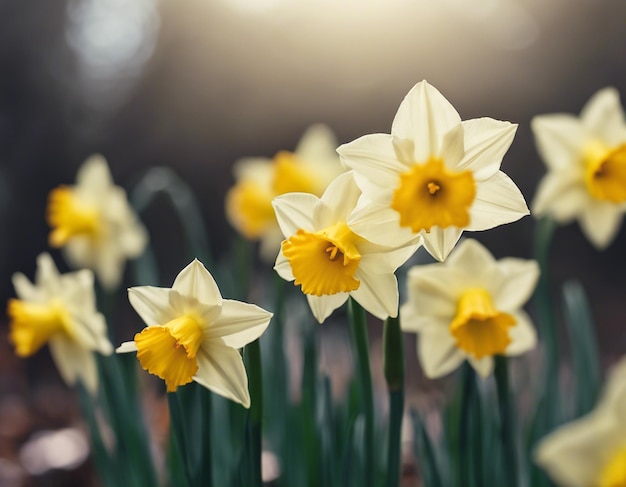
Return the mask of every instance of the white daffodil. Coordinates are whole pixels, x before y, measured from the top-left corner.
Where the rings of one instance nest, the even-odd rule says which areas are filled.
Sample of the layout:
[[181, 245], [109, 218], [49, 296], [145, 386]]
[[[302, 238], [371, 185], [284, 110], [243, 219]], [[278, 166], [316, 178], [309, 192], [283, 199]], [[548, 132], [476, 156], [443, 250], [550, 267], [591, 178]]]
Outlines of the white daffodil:
[[545, 469], [554, 482], [563, 487], [620, 487], [626, 485], [626, 359], [621, 359], [611, 371], [604, 393], [595, 409], [584, 417], [562, 426], [541, 440], [534, 453], [535, 462]]
[[148, 326], [134, 336], [134, 341], [125, 342], [115, 351], [119, 353], [137, 352], [137, 357], [143, 369], [165, 380], [167, 392], [174, 392], [176, 388], [193, 380], [214, 392], [239, 403], [248, 408], [250, 404], [246, 371], [238, 349], [257, 339], [267, 328], [272, 314], [254, 305], [232, 300], [223, 299], [213, 277], [199, 260], [195, 260], [178, 274], [171, 289], [147, 286], [129, 288], [129, 298], [131, 305]]
[[531, 125], [539, 152], [549, 171], [539, 184], [532, 206], [534, 216], [548, 215], [563, 225], [577, 218], [584, 233], [596, 248], [603, 249], [611, 243], [619, 228], [626, 205], [626, 123], [618, 92], [613, 88], [605, 88], [594, 95], [583, 108], [580, 117], [568, 114], [554, 114], [538, 116], [533, 119]]
[[47, 210], [47, 220], [52, 229], [49, 236], [49, 244], [53, 247], [63, 247], [68, 261], [75, 267], [92, 269], [104, 288], [113, 289], [119, 285], [126, 260], [138, 257], [143, 251], [147, 242], [147, 234], [129, 205], [124, 189], [114, 185], [105, 157], [99, 155], [94, 155], [87, 159], [78, 172], [75, 186], [60, 186], [50, 192]]
[[18, 299], [9, 299], [7, 310], [10, 321], [10, 329], [9, 338], [15, 347], [16, 354], [21, 357], [31, 356], [47, 343], [54, 361], [62, 377], [68, 385], [74, 385], [79, 379], [92, 394], [97, 391], [97, 369], [93, 355], [93, 351], [107, 355], [112, 353], [112, 347], [106, 335], [106, 323], [104, 317], [96, 310], [93, 283], [94, 279], [92, 271], [86, 269], [71, 273], [60, 275], [51, 257], [47, 254], [41, 254], [37, 260], [37, 269], [34, 285], [21, 273], [14, 274], [12, 280]]
[[408, 299], [401, 309], [401, 326], [404, 331], [419, 333], [418, 348], [418, 357], [426, 376], [430, 378], [440, 377], [450, 372], [467, 360], [482, 377], [487, 377], [493, 371], [493, 355], [519, 355], [533, 348], [536, 342], [536, 334], [529, 318], [521, 308], [530, 297], [535, 287], [539, 274], [536, 262], [513, 258], [495, 260], [488, 250], [475, 240], [467, 239], [460, 244], [446, 262], [412, 267], [407, 274]]
[[291, 192], [304, 192], [320, 196], [332, 180], [344, 170], [340, 163], [336, 152], [337, 142], [331, 130], [326, 125], [313, 125], [306, 130], [294, 152], [280, 151], [273, 159], [265, 158], [245, 158], [236, 162], [234, 169], [236, 184], [228, 192], [226, 198], [226, 215], [232, 226], [247, 239], [261, 241], [260, 253], [262, 258], [269, 262], [273, 261], [279, 251], [282, 238], [271, 203], [274, 197]]
[[356, 181], [368, 202], [361, 204], [360, 219], [374, 219], [386, 223], [386, 229], [366, 230], [361, 236], [383, 245], [398, 245], [421, 236], [429, 253], [439, 260], [445, 260], [464, 230], [478, 231], [515, 221], [528, 213], [524, 198], [512, 180], [499, 170], [503, 156], [512, 142], [517, 125], [488, 118], [461, 121], [459, 114], [440, 92], [423, 80], [412, 88], [401, 104], [393, 121], [391, 134], [374, 134], [364, 136], [338, 148], [342, 162], [356, 172]]
[[339, 176], [328, 187], [320, 199], [313, 195], [302, 193], [292, 193], [275, 198], [273, 202], [278, 222], [285, 237], [276, 261], [275, 270], [285, 280], [295, 282], [306, 296], [314, 316], [321, 323], [351, 296], [372, 314], [382, 319], [398, 316], [398, 287], [394, 271], [415, 252], [417, 245], [398, 249], [374, 244], [356, 235], [368, 224], [373, 225], [377, 222], [364, 222], [352, 227], [351, 214], [361, 194], [350, 171]]

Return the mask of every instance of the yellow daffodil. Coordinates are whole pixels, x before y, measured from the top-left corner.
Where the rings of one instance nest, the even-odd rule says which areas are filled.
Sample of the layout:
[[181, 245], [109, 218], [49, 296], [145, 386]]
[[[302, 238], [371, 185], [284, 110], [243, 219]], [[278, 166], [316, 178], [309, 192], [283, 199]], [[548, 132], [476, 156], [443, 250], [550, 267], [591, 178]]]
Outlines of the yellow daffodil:
[[386, 222], [386, 228], [366, 231], [362, 236], [381, 245], [397, 245], [422, 237], [426, 249], [438, 260], [445, 260], [464, 230], [478, 231], [515, 221], [528, 213], [523, 196], [509, 177], [499, 170], [502, 159], [514, 137], [517, 125], [488, 118], [484, 118], [462, 121], [453, 106], [432, 86], [423, 80], [409, 92], [401, 104], [393, 121], [391, 134], [373, 134], [364, 136], [338, 148], [342, 162], [355, 171], [357, 183], [370, 203], [364, 206], [359, 218]]
[[535, 453], [535, 460], [560, 487], [621, 487], [626, 485], [626, 359], [621, 359], [611, 371], [604, 393], [595, 409], [584, 417], [564, 425], [540, 441]]
[[137, 357], [143, 369], [165, 380], [167, 392], [173, 392], [180, 386], [195, 381], [214, 392], [248, 407], [250, 403], [246, 373], [239, 349], [258, 338], [267, 328], [272, 314], [254, 305], [232, 300], [223, 299], [213, 277], [199, 260], [195, 260], [178, 274], [171, 289], [147, 286], [129, 288], [129, 298], [131, 305], [148, 326], [134, 336], [134, 340], [122, 344], [116, 351], [120, 353], [137, 352]]
[[10, 321], [10, 329], [9, 340], [13, 343], [17, 355], [21, 357], [31, 356], [47, 343], [53, 359], [62, 377], [70, 385], [74, 385], [79, 379], [92, 394], [97, 390], [97, 371], [93, 351], [107, 355], [112, 353], [112, 347], [106, 335], [106, 324], [103, 315], [97, 312], [95, 305], [95, 296], [93, 286], [94, 275], [89, 269], [60, 275], [51, 257], [47, 254], [41, 254], [37, 260], [37, 270], [34, 285], [21, 273], [14, 274], [12, 279], [18, 299], [9, 299], [7, 311]]
[[263, 259], [270, 262], [274, 260], [279, 251], [282, 238], [271, 203], [274, 197], [291, 192], [304, 192], [320, 196], [332, 180], [344, 170], [340, 164], [336, 149], [337, 145], [335, 137], [328, 127], [321, 125], [313, 125], [303, 135], [294, 152], [280, 151], [273, 159], [263, 158], [247, 158], [237, 161], [234, 168], [236, 183], [228, 192], [226, 198], [226, 215], [232, 226], [247, 239], [261, 241], [260, 253]]
[[94, 155], [87, 159], [77, 174], [76, 186], [61, 186], [51, 191], [48, 202], [47, 213], [47, 220], [52, 229], [49, 235], [49, 244], [53, 247], [63, 247], [67, 259], [74, 267], [92, 269], [105, 289], [114, 289], [120, 284], [126, 259], [137, 258], [143, 251], [147, 242], [147, 234], [128, 203], [125, 191], [120, 187], [113, 184], [110, 172], [105, 158], [100, 155]]
[[513, 258], [508, 258], [496, 261], [486, 248], [476, 241], [469, 239], [462, 242], [445, 263], [439, 263], [412, 267], [408, 273], [408, 299], [401, 309], [401, 326], [404, 331], [419, 333], [418, 356], [426, 377], [433, 378], [443, 376], [456, 368], [466, 359], [483, 378], [490, 375], [493, 369], [493, 355], [519, 355], [533, 348], [536, 342], [536, 334], [529, 317], [520, 309], [530, 297], [537, 282], [539, 271], [536, 262]]
[[534, 216], [548, 215], [563, 225], [577, 218], [584, 233], [596, 248], [603, 249], [611, 243], [619, 228], [626, 205], [626, 123], [618, 92], [613, 88], [605, 88], [594, 95], [583, 108], [580, 117], [568, 114], [554, 114], [538, 116], [533, 119], [531, 124], [538, 150], [549, 171], [539, 184], [532, 206]]
[[321, 198], [306, 193], [291, 193], [276, 198], [273, 202], [278, 222], [285, 237], [274, 268], [282, 278], [301, 286], [316, 319], [321, 323], [351, 296], [372, 314], [382, 319], [398, 316], [398, 287], [394, 271], [407, 260], [416, 249], [417, 245], [397, 249], [374, 244], [357, 235], [365, 227], [376, 222], [366, 222], [352, 226], [351, 216], [361, 194], [350, 171], [339, 176], [331, 183]]

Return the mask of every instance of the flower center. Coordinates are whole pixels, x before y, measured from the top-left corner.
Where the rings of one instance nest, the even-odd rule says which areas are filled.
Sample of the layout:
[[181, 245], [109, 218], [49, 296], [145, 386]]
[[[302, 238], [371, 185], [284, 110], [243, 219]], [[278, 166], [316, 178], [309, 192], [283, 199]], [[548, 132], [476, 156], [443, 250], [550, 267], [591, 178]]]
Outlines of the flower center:
[[515, 320], [511, 315], [497, 311], [494, 307], [489, 293], [481, 287], [465, 291], [459, 301], [456, 315], [450, 326], [450, 332], [455, 337], [458, 347], [478, 359], [488, 356], [504, 353], [511, 340], [507, 329], [515, 324]]
[[414, 164], [410, 170], [400, 175], [400, 181], [392, 197], [391, 207], [400, 214], [400, 226], [409, 227], [416, 233], [424, 230], [428, 232], [434, 226], [445, 228], [452, 226], [459, 227], [466, 227], [470, 222], [469, 209], [476, 195], [476, 189], [473, 176], [470, 171], [452, 171], [446, 168], [443, 160], [432, 157], [424, 164]]
[[353, 277], [358, 267], [361, 257], [356, 245], [359, 239], [349, 228], [345, 222], [340, 222], [319, 232], [313, 233], [299, 229], [297, 233], [282, 243], [282, 253], [289, 260], [295, 280], [294, 285], [301, 285], [302, 293], [320, 296], [353, 291], [359, 288], [361, 282]]
[[270, 226], [275, 222], [275, 217], [273, 208], [271, 202], [273, 196], [260, 186], [252, 182], [245, 181], [234, 186], [228, 193], [226, 201], [226, 211], [230, 220], [233, 224], [246, 238], [251, 239], [259, 238], [265, 231]]
[[48, 342], [53, 335], [64, 332], [69, 333], [70, 318], [66, 308], [60, 301], [52, 300], [45, 304], [31, 303], [16, 299], [9, 299], [7, 311], [10, 319], [10, 332], [9, 339], [14, 344], [17, 356], [26, 357], [32, 355]]
[[626, 143], [610, 150], [602, 142], [592, 142], [585, 147], [584, 156], [586, 164], [585, 181], [588, 190], [591, 195], [599, 200], [608, 201], [612, 203], [621, 203], [626, 202]]
[[280, 195], [292, 192], [300, 192], [311, 193], [321, 197], [319, 185], [316, 175], [302, 164], [294, 153], [284, 151], [277, 153], [273, 160], [274, 166], [274, 172], [273, 189], [276, 195]]
[[48, 201], [47, 214], [48, 224], [53, 228], [49, 236], [49, 242], [52, 247], [60, 247], [66, 244], [68, 240], [75, 236], [84, 236], [92, 238], [96, 238], [101, 229], [99, 212], [94, 206], [87, 203], [82, 199], [70, 187], [62, 186], [51, 191]]
[[135, 335], [134, 340], [138, 349], [137, 357], [142, 367], [150, 373], [156, 375], [165, 381], [167, 392], [174, 392], [178, 386], [191, 382], [193, 377], [198, 370], [198, 366], [195, 358], [202, 341], [202, 331], [199, 320], [191, 315], [185, 314], [163, 325], [150, 326]]
[[597, 483], [597, 487], [626, 487], [626, 446], [624, 446], [616, 451], [603, 468]]

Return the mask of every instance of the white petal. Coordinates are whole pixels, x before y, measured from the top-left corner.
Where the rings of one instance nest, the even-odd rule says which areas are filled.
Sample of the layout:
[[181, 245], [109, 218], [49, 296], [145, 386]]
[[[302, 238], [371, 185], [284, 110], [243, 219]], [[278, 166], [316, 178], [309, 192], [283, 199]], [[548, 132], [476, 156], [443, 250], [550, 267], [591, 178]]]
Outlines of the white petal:
[[48, 289], [56, 289], [59, 278], [59, 273], [55, 264], [51, 256], [47, 253], [42, 253], [37, 258], [37, 268], [35, 276], [35, 282], [37, 287], [44, 287]]
[[128, 289], [128, 297], [131, 304], [135, 310], [147, 326], [160, 325], [164, 324], [175, 318], [170, 302], [170, 296], [171, 290], [167, 288], [162, 288], [150, 286], [141, 286]]
[[270, 227], [266, 229], [261, 237], [260, 243], [259, 254], [263, 262], [270, 264], [274, 261], [278, 253], [280, 252], [281, 244], [284, 239], [282, 232], [277, 222]]
[[96, 154], [89, 157], [80, 168], [77, 174], [76, 181], [80, 191], [88, 194], [90, 198], [97, 200], [103, 198], [113, 186], [113, 182], [107, 161], [101, 154]]
[[121, 252], [122, 250], [117, 241], [110, 241], [103, 244], [93, 256], [94, 262], [93, 269], [101, 285], [108, 291], [113, 291], [117, 289], [122, 279], [124, 269], [126, 261], [126, 257]]
[[74, 386], [79, 378], [87, 390], [93, 395], [96, 393], [98, 380], [97, 375], [97, 371], [93, 354], [90, 350], [84, 348], [71, 340], [60, 337], [53, 337], [49, 342], [49, 348], [53, 359], [58, 369], [61, 376], [68, 385]]
[[485, 379], [491, 375], [493, 371], [494, 366], [494, 362], [491, 356], [484, 357], [480, 359], [477, 359], [469, 355], [466, 356], [468, 361], [481, 378]]
[[350, 228], [353, 232], [367, 240], [376, 244], [393, 248], [397, 248], [418, 243], [421, 238], [419, 234], [414, 233], [407, 227], [400, 227], [399, 222], [399, 213], [392, 209], [388, 206], [375, 203], [363, 197], [362, 197], [347, 223]]
[[535, 137], [537, 148], [542, 158], [548, 167], [553, 170], [572, 168], [579, 165], [582, 161], [582, 148], [590, 136], [577, 117], [567, 114], [551, 114], [534, 117], [531, 122], [531, 127]]
[[508, 150], [514, 138], [518, 125], [489, 118], [480, 118], [462, 122], [464, 134], [465, 155], [456, 170], [472, 170], [475, 180], [481, 181], [491, 177], [499, 170], [503, 157]]
[[350, 294], [346, 293], [340, 293], [336, 294], [322, 296], [306, 295], [307, 301], [314, 316], [320, 324], [324, 322], [327, 317], [336, 309], [343, 305], [347, 300]]
[[429, 378], [439, 378], [453, 371], [464, 361], [465, 357], [463, 353], [457, 348], [455, 341], [448, 329], [447, 325], [428, 327], [421, 332], [418, 341], [418, 357], [425, 375]]
[[623, 209], [611, 203], [596, 201], [590, 201], [579, 218], [580, 223], [583, 231], [592, 244], [599, 250], [605, 249], [615, 238], [619, 230], [622, 219]]
[[453, 267], [462, 271], [469, 276], [475, 276], [483, 274], [490, 269], [494, 268], [496, 261], [486, 247], [476, 240], [467, 238], [463, 240], [458, 246], [454, 253], [450, 256], [446, 264], [451, 268]]
[[421, 231], [421, 235], [423, 239], [423, 244], [426, 250], [436, 259], [443, 262], [448, 256], [460, 238], [463, 230], [456, 227], [450, 227], [443, 229], [438, 227], [434, 227], [428, 232]]
[[463, 125], [457, 124], [445, 134], [442, 144], [440, 155], [447, 167], [451, 169], [456, 170], [464, 155], [464, 140]]
[[503, 277], [497, 280], [490, 289], [494, 305], [498, 310], [505, 311], [510, 311], [519, 309], [529, 300], [535, 289], [540, 274], [539, 267], [536, 261], [513, 258], [504, 258], [497, 262], [498, 273]]
[[184, 268], [177, 276], [173, 284], [172, 289], [177, 291], [183, 296], [196, 298], [200, 303], [210, 306], [215, 305], [220, 306], [222, 302], [222, 298], [218, 287], [213, 277], [205, 267], [199, 260], [195, 259], [191, 263]]
[[622, 357], [618, 362], [611, 366], [608, 372], [605, 388], [596, 408], [598, 410], [606, 411], [607, 414], [612, 414], [617, 418], [624, 418], [626, 413], [626, 357]]
[[295, 276], [293, 274], [289, 260], [281, 253], [277, 257], [274, 269], [278, 274], [282, 278], [287, 281], [291, 282], [291, 281], [295, 280]]
[[530, 213], [522, 194], [513, 181], [503, 172], [499, 171], [492, 177], [478, 184], [476, 196], [470, 210], [470, 222], [466, 230], [477, 231], [490, 229], [500, 225], [516, 221]]
[[581, 213], [590, 199], [590, 196], [584, 186], [581, 178], [576, 171], [560, 171], [548, 173], [539, 183], [532, 205], [532, 213], [536, 216], [549, 215], [561, 224], [567, 223]]
[[440, 264], [429, 264], [420, 266], [414, 266], [408, 271], [407, 282], [408, 300], [418, 315], [430, 317], [437, 317], [446, 319], [449, 323], [456, 312], [458, 297], [465, 288], [464, 276], [457, 269], [449, 268]]
[[391, 133], [396, 137], [403, 139], [411, 139], [415, 145], [415, 157], [417, 162], [424, 162], [432, 155], [439, 155], [444, 135], [461, 121], [459, 114], [443, 95], [435, 88], [423, 80], [412, 88], [401, 103], [393, 121]]
[[607, 87], [594, 94], [590, 100], [586, 103], [581, 112], [581, 120], [586, 129], [598, 136], [604, 139], [607, 134], [611, 134], [617, 126], [623, 128], [625, 122], [623, 109], [620, 102], [620, 97], [618, 91], [612, 87]]
[[86, 313], [76, 314], [72, 314], [72, 337], [84, 348], [97, 351], [104, 355], [111, 355], [113, 348], [106, 335], [106, 322], [104, 316], [94, 310]]
[[350, 214], [356, 206], [360, 196], [361, 192], [354, 179], [354, 174], [352, 170], [342, 174], [333, 180], [328, 187], [321, 198], [323, 205], [320, 207], [328, 209], [323, 212], [318, 210], [314, 218], [316, 228], [324, 228], [340, 221], [346, 222]]
[[361, 262], [355, 276], [360, 282], [359, 288], [350, 294], [360, 305], [373, 315], [382, 320], [390, 316], [396, 318], [398, 311], [398, 306], [399, 298], [397, 281], [393, 271], [385, 273], [379, 273], [369, 272], [371, 268], [375, 268], [375, 263], [371, 263], [363, 262], [364, 258]]
[[511, 338], [511, 342], [504, 353], [508, 356], [513, 356], [520, 355], [529, 351], [536, 347], [537, 339], [536, 331], [528, 315], [522, 311], [512, 313], [512, 315], [516, 321], [515, 325], [509, 329], [509, 337]]
[[212, 338], [219, 337], [223, 340], [226, 345], [238, 349], [257, 339], [265, 330], [269, 324], [272, 314], [255, 305], [233, 300], [223, 300], [221, 313], [215, 322], [209, 324], [208, 332], [208, 336]]
[[249, 157], [237, 160], [233, 166], [233, 171], [235, 178], [238, 182], [245, 181], [253, 182], [263, 188], [271, 188], [274, 175], [274, 170], [271, 159], [258, 157]]
[[15, 273], [12, 277], [12, 282], [15, 289], [16, 294], [18, 298], [27, 301], [31, 301], [38, 302], [42, 298], [39, 289], [33, 284], [30, 281], [24, 274], [20, 273]]
[[313, 216], [315, 209], [319, 202], [317, 197], [308, 193], [288, 193], [277, 197], [272, 200], [272, 205], [274, 208], [277, 220], [283, 235], [288, 238], [295, 234], [300, 229], [311, 231], [315, 231], [313, 220]]
[[137, 352], [137, 347], [135, 341], [127, 341], [129, 342], [124, 342], [117, 348], [115, 350], [116, 353], [124, 353]]
[[334, 158], [339, 167], [339, 159], [336, 153], [336, 149], [338, 144], [335, 136], [332, 130], [327, 126], [323, 124], [314, 124], [307, 128], [300, 140], [294, 152], [298, 157], [306, 161], [320, 161]]
[[196, 357], [198, 365], [198, 371], [194, 377], [195, 381], [217, 394], [241, 404], [246, 408], [250, 408], [250, 398], [248, 388], [248, 381], [245, 368], [241, 356], [237, 350], [225, 345], [219, 340], [213, 340], [210, 346], [200, 348]]

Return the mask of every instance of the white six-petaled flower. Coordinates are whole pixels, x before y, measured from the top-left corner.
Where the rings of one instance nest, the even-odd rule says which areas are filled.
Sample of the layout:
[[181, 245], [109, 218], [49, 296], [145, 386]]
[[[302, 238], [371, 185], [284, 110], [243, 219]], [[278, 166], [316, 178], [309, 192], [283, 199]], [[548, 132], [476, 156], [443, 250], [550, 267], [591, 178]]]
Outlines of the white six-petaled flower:
[[60, 186], [50, 192], [47, 210], [47, 220], [52, 229], [49, 236], [49, 242], [52, 247], [63, 247], [65, 256], [74, 267], [92, 269], [103, 286], [108, 289], [114, 289], [120, 284], [126, 260], [138, 257], [143, 251], [147, 243], [147, 233], [139, 221], [129, 204], [124, 189], [114, 184], [105, 158], [100, 155], [93, 155], [82, 165], [77, 174], [76, 186]]
[[496, 261], [486, 248], [475, 240], [467, 239], [459, 244], [446, 262], [411, 267], [407, 279], [408, 293], [407, 302], [402, 306], [400, 319], [402, 330], [418, 333], [418, 357], [426, 376], [430, 378], [440, 377], [454, 370], [466, 359], [483, 378], [490, 375], [493, 369], [493, 355], [519, 355], [533, 348], [536, 342], [536, 334], [529, 318], [521, 308], [531, 296], [539, 275], [537, 262], [513, 258], [507, 258]]
[[585, 416], [562, 426], [541, 440], [534, 453], [535, 460], [560, 487], [616, 487], [626, 485], [626, 359], [622, 358], [614, 367], [610, 373], [604, 393], [594, 410]]
[[223, 299], [214, 279], [200, 261], [194, 260], [178, 274], [171, 288], [144, 286], [129, 288], [129, 301], [148, 327], [134, 336], [134, 340], [122, 344], [116, 351], [120, 353], [135, 352], [142, 368], [166, 381], [167, 392], [174, 392], [178, 386], [194, 381], [216, 393], [241, 404], [246, 408], [250, 406], [247, 375], [239, 349], [258, 338], [266, 329], [270, 321], [272, 314], [254, 305], [233, 300]]
[[368, 311], [381, 319], [398, 316], [398, 287], [394, 271], [416, 251], [417, 244], [402, 248], [386, 247], [373, 243], [357, 235], [368, 225], [377, 225], [375, 221], [364, 220], [352, 226], [351, 217], [361, 193], [354, 181], [351, 171], [339, 176], [331, 183], [321, 198], [306, 193], [292, 193], [275, 198], [273, 202], [279, 225], [285, 237], [274, 268], [282, 278], [300, 285], [317, 320], [321, 323], [351, 296]]
[[49, 254], [41, 254], [37, 260], [37, 269], [34, 284], [21, 273], [14, 274], [12, 279], [18, 299], [9, 299], [7, 311], [10, 319], [9, 340], [13, 343], [17, 355], [23, 357], [31, 356], [47, 343], [54, 361], [60, 374], [67, 384], [74, 385], [79, 379], [90, 393], [95, 394], [97, 387], [97, 370], [93, 353], [97, 352], [106, 355], [112, 354], [112, 346], [107, 337], [105, 320], [103, 315], [98, 312], [95, 305], [94, 280], [93, 273], [87, 269], [61, 275]]
[[584, 233], [595, 247], [602, 249], [609, 245], [618, 231], [626, 205], [626, 123], [618, 92], [613, 88], [605, 88], [594, 95], [583, 108], [580, 117], [568, 114], [551, 114], [534, 117], [531, 124], [538, 150], [548, 168], [548, 172], [539, 185], [532, 204], [533, 214], [537, 216], [548, 215], [563, 225], [577, 218]]
[[484, 117], [463, 122], [454, 107], [432, 86], [423, 80], [412, 88], [401, 104], [393, 121], [391, 134], [370, 134], [337, 148], [343, 163], [355, 171], [357, 183], [363, 192], [364, 201], [359, 204], [361, 219], [375, 219], [385, 223], [385, 229], [367, 230], [361, 236], [383, 245], [400, 245], [423, 236], [424, 247], [439, 261], [445, 260], [464, 230], [478, 231], [515, 221], [529, 213], [522, 194], [510, 178], [500, 171], [501, 162], [514, 137], [517, 125]]
[[274, 197], [291, 192], [303, 192], [321, 196], [330, 182], [344, 170], [340, 163], [336, 152], [337, 142], [331, 130], [325, 125], [317, 124], [308, 128], [303, 135], [294, 152], [280, 151], [272, 158], [245, 158], [235, 162], [234, 171], [236, 183], [228, 192], [226, 198], [226, 215], [231, 225], [241, 234], [249, 240], [260, 240], [261, 245], [260, 252], [262, 258], [269, 262], [273, 261], [279, 251], [282, 238], [271, 203]]

